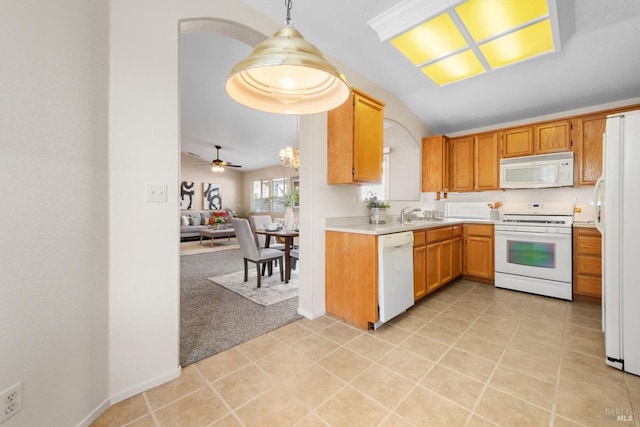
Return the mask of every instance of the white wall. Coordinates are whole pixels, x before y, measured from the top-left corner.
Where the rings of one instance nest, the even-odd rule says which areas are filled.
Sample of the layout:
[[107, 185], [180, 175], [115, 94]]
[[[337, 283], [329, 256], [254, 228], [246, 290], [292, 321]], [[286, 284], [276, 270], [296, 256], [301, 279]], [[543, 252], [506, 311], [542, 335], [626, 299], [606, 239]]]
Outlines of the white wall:
[[80, 423], [105, 404], [108, 396], [108, 325], [107, 321], [108, 253], [107, 107], [108, 81], [108, 0], [34, 1], [0, 1], [0, 51], [3, 57], [0, 72], [0, 193], [1, 207], [0, 240], [0, 391], [20, 381], [23, 385], [23, 409], [2, 426], [72, 426]]
[[208, 211], [203, 206], [203, 183], [212, 183], [219, 184], [221, 189], [222, 205], [222, 209], [236, 210], [237, 206], [241, 203], [242, 189], [243, 173], [232, 168], [225, 168], [225, 172], [217, 173], [212, 172], [210, 167], [204, 166], [196, 157], [181, 153], [181, 167], [180, 171], [181, 181], [189, 181], [194, 182], [195, 193], [194, 196], [194, 208], [191, 210], [182, 210], [183, 213]]
[[[110, 141], [109, 164], [110, 189], [109, 314], [110, 340], [110, 394], [114, 403], [178, 375], [179, 329], [179, 230], [178, 223], [179, 143], [179, 22], [183, 19], [206, 17], [220, 17], [239, 22], [268, 34], [273, 31], [274, 23], [266, 28], [261, 17], [241, 3], [233, 0], [193, 0], [178, 2], [171, 0], [112, 0], [110, 14], [111, 35], [110, 40]], [[145, 203], [145, 188], [147, 184], [167, 185], [168, 203]]]

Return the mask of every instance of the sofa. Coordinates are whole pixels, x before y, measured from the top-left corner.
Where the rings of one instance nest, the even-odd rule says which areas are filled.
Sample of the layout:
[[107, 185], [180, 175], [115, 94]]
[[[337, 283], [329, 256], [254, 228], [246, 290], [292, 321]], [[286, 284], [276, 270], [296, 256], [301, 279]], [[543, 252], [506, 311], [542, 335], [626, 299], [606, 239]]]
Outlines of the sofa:
[[232, 214], [226, 211], [217, 211], [195, 212], [197, 213], [183, 211], [180, 216], [180, 241], [192, 238], [200, 238], [200, 230], [204, 230], [210, 227], [215, 217], [221, 217], [225, 219], [226, 223], [223, 227], [226, 229], [233, 229], [231, 222]]

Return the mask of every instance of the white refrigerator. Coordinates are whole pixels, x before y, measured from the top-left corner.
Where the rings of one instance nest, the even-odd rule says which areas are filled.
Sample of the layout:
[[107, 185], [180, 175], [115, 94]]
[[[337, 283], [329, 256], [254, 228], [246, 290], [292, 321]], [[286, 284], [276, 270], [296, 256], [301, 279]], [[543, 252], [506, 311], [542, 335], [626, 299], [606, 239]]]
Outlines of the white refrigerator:
[[603, 155], [603, 175], [598, 181], [595, 188], [596, 213], [596, 225], [603, 237], [602, 259], [603, 263], [603, 325], [605, 340], [606, 363], [617, 368], [640, 376], [640, 110], [608, 116], [605, 129]]

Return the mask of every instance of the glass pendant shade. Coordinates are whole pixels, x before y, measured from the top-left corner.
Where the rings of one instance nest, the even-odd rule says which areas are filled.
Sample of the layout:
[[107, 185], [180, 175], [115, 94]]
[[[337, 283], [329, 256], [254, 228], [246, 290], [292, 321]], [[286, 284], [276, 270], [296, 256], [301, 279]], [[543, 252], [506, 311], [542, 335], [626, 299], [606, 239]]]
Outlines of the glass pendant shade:
[[231, 71], [225, 86], [226, 93], [237, 102], [253, 109], [278, 114], [312, 114], [330, 110], [339, 106], [347, 100], [350, 90], [345, 78], [330, 63], [326, 61], [319, 50], [303, 38], [299, 31], [288, 25], [278, 30], [272, 37], [258, 44], [249, 57], [236, 65]]

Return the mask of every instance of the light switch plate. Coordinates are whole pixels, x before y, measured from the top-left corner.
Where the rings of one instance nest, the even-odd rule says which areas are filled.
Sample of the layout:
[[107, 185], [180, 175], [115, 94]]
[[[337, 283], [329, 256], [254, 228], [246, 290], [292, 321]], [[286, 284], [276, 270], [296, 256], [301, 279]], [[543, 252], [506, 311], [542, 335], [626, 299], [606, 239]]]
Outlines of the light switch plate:
[[146, 202], [154, 202], [167, 203], [167, 185], [157, 184], [146, 184]]

